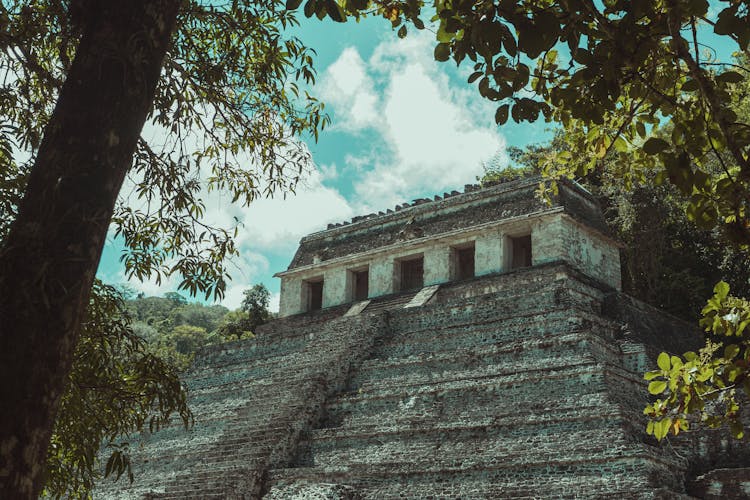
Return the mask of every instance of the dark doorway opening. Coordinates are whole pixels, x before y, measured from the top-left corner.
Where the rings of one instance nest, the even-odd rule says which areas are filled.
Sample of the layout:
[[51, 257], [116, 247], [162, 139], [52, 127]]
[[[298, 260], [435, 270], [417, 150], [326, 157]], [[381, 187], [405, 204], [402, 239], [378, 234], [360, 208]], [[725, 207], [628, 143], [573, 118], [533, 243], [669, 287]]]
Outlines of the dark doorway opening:
[[354, 297], [352, 298], [356, 301], [366, 300], [369, 295], [369, 269], [364, 269], [366, 270], [352, 271], [353, 289]]
[[423, 287], [423, 256], [419, 257], [400, 261], [400, 290], [403, 291], [415, 289]]
[[475, 276], [475, 247], [473, 243], [469, 246], [454, 249], [454, 256], [455, 274], [454, 279], [459, 280], [471, 278]]
[[324, 283], [321, 279], [320, 281], [308, 282], [308, 311], [314, 311], [322, 309], [323, 299], [323, 287]]
[[514, 237], [511, 238], [512, 246], [512, 252], [511, 269], [515, 269], [524, 267], [528, 267], [532, 265], [532, 256], [531, 235], [524, 235], [526, 236]]

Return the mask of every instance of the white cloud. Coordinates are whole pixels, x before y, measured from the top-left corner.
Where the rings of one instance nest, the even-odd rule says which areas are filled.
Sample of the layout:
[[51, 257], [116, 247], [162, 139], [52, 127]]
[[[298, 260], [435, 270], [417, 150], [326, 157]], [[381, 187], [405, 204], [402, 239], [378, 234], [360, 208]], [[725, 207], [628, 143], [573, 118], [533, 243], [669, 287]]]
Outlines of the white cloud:
[[[420, 32], [409, 36], [403, 40], [395, 39], [379, 44], [366, 63], [353, 47], [345, 49], [337, 61], [331, 65], [322, 78], [322, 98], [333, 107], [334, 123], [341, 129], [349, 127], [355, 132], [371, 128], [371, 146], [357, 156], [348, 156], [345, 161], [346, 167], [352, 167], [356, 177], [357, 211], [379, 209], [420, 196], [457, 188], [474, 181], [481, 172], [481, 162], [499, 154], [504, 156], [505, 142], [493, 122], [494, 105], [480, 98], [475, 88], [452, 81], [445, 69], [432, 59], [434, 40], [432, 33]], [[346, 76], [344, 68], [349, 68], [351, 75]]]
[[314, 172], [298, 186], [296, 193], [285, 198], [281, 197], [258, 199], [245, 209], [244, 223], [239, 240], [241, 246], [251, 246], [263, 250], [293, 249], [301, 237], [311, 232], [325, 229], [327, 222], [336, 222], [350, 217], [355, 214], [346, 199], [335, 189], [323, 185], [320, 173]]
[[[240, 305], [243, 291], [253, 284], [264, 282], [274, 288], [270, 275], [279, 269], [270, 269], [268, 255], [287, 253], [290, 258], [300, 238], [309, 232], [324, 229], [327, 222], [338, 221], [352, 216], [352, 209], [344, 198], [335, 190], [323, 185], [323, 176], [336, 177], [336, 164], [327, 165], [322, 174], [310, 168], [304, 170], [295, 194], [291, 193], [285, 197], [279, 194], [269, 198], [260, 197], [247, 206], [232, 202], [232, 195], [221, 190], [209, 189], [205, 181], [210, 175], [207, 168], [203, 168], [198, 174], [203, 183], [198, 197], [203, 201], [205, 209], [201, 222], [209, 226], [231, 230], [238, 227], [235, 243], [240, 255], [231, 258], [226, 264], [231, 277], [222, 304], [233, 309]], [[138, 291], [150, 295], [161, 295], [165, 292], [175, 290], [182, 278], [177, 275], [163, 279], [159, 285], [153, 279], [142, 283], [133, 279], [129, 284]], [[136, 173], [127, 179], [121, 194], [121, 201], [134, 209], [149, 210], [146, 202], [137, 198], [135, 189], [142, 176]], [[150, 142], [158, 147], [164, 144], [169, 152], [174, 146], [166, 143], [167, 132], [160, 127], [148, 123], [144, 131]], [[201, 140], [194, 134], [187, 134], [180, 146], [187, 154], [200, 149]], [[123, 271], [106, 269], [101, 274], [114, 275], [116, 282], [126, 282]], [[240, 155], [237, 159], [245, 168], [253, 169], [253, 161], [249, 155]], [[162, 202], [157, 195], [150, 206], [158, 206]], [[109, 241], [116, 245], [111, 227]]]
[[347, 113], [342, 113], [339, 120], [334, 125], [334, 130], [339, 129], [350, 131], [358, 131], [371, 125], [377, 118], [376, 104], [377, 98], [372, 81], [366, 73], [365, 64], [357, 50], [353, 46], [344, 50], [336, 61], [327, 68], [325, 78], [321, 83], [320, 92], [325, 98], [326, 103], [339, 109], [346, 109]]
[[[494, 105], [480, 98], [475, 88], [459, 83], [448, 75], [449, 67], [432, 60], [433, 35], [429, 33], [411, 33], [405, 40], [393, 39], [379, 44], [366, 62], [354, 47], [346, 48], [335, 62], [325, 70], [320, 82], [319, 93], [334, 114], [334, 130], [350, 141], [352, 147], [338, 153], [317, 171], [308, 172], [293, 195], [257, 199], [247, 207], [231, 203], [231, 195], [217, 191], [202, 191], [206, 209], [205, 219], [209, 224], [230, 228], [240, 224], [236, 241], [240, 254], [228, 267], [233, 280], [228, 285], [223, 305], [232, 308], [239, 307], [245, 288], [260, 282], [272, 283], [272, 308], [278, 308], [278, 295], [270, 275], [280, 269], [271, 269], [270, 261], [288, 261], [301, 237], [311, 232], [324, 229], [328, 222], [339, 222], [357, 214], [384, 209], [413, 198], [460, 188], [480, 174], [480, 162], [504, 151], [505, 143], [493, 122]], [[158, 286], [154, 283], [132, 283], [136, 288], [148, 294], [158, 294], [175, 289], [180, 280], [176, 276]], [[157, 144], [162, 132], [155, 126], [147, 130]], [[200, 141], [193, 138], [180, 146], [187, 149], [199, 147]]]
[[280, 301], [280, 293], [272, 293], [269, 300], [269, 310], [276, 313], [279, 311]]

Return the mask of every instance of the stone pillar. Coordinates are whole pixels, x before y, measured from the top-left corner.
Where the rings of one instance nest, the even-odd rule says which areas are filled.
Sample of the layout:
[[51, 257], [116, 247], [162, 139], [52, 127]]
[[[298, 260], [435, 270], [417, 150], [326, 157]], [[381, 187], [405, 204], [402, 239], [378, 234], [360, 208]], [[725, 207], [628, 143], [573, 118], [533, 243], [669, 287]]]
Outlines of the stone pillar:
[[279, 316], [282, 317], [291, 315], [303, 312], [302, 295], [302, 279], [291, 277], [282, 277], [281, 281], [279, 311]]
[[426, 286], [448, 282], [451, 278], [450, 271], [451, 249], [448, 245], [442, 246], [429, 247], [424, 253], [423, 269], [424, 274], [423, 276], [424, 286]]
[[477, 237], [475, 244], [475, 275], [479, 276], [502, 271], [503, 269], [503, 244], [502, 234], [497, 231], [492, 231]]
[[553, 217], [541, 220], [534, 227], [531, 234], [532, 240], [532, 264], [536, 265], [548, 262], [562, 260], [591, 277], [611, 286], [617, 290], [621, 290], [621, 277], [619, 249], [615, 243], [595, 232], [576, 222], [568, 216], [560, 214]]
[[369, 273], [369, 293], [370, 297], [376, 297], [393, 293], [394, 289], [394, 263], [392, 257], [380, 257], [370, 262]]
[[621, 291], [621, 274], [619, 250], [615, 243], [608, 239], [567, 217], [561, 217], [561, 225], [564, 241], [565, 259], [572, 265], [588, 275], [616, 289]]
[[566, 260], [565, 249], [567, 249], [570, 243], [563, 230], [562, 218], [559, 214], [551, 218], [547, 218], [533, 225], [531, 233], [532, 249], [532, 265], [536, 265], [558, 260]]
[[347, 269], [339, 267], [324, 271], [323, 276], [323, 300], [322, 307], [324, 308], [342, 304], [347, 302], [346, 289], [346, 281]]

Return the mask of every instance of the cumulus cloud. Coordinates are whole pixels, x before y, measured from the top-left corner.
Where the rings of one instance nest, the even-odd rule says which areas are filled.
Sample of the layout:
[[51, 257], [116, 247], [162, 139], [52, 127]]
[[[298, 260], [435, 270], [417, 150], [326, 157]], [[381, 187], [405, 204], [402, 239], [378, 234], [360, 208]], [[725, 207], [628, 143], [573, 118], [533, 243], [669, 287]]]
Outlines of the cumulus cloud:
[[250, 245], [261, 250], [288, 250], [296, 245], [301, 237], [313, 231], [325, 229], [327, 223], [350, 218], [354, 213], [348, 201], [336, 189], [323, 185], [321, 173], [314, 171], [299, 184], [294, 194], [256, 200], [244, 210], [242, 235], [239, 240], [242, 245]]
[[325, 102], [336, 109], [345, 109], [346, 113], [341, 113], [339, 119], [333, 126], [333, 130], [344, 130], [348, 132], [356, 132], [368, 127], [377, 120], [378, 114], [376, 107], [378, 99], [371, 77], [368, 75], [366, 66], [359, 53], [353, 46], [344, 49], [336, 61], [327, 68], [324, 79], [321, 83], [320, 92], [325, 98]]
[[[366, 61], [353, 46], [343, 50], [337, 60], [323, 72], [318, 92], [334, 115], [333, 131], [347, 146], [333, 154], [317, 169], [307, 173], [294, 194], [257, 199], [247, 207], [231, 203], [231, 196], [220, 191], [202, 191], [206, 209], [205, 219], [209, 224], [229, 228], [239, 224], [237, 243], [240, 254], [228, 267], [233, 279], [228, 285], [223, 305], [234, 309], [240, 305], [243, 291], [254, 283], [265, 282], [272, 292], [272, 309], [278, 309], [277, 283], [269, 276], [290, 260], [300, 237], [325, 228], [326, 223], [342, 221], [358, 214], [382, 209], [410, 199], [460, 187], [481, 173], [480, 162], [505, 152], [505, 142], [493, 122], [494, 106], [479, 97], [475, 89], [459, 82], [465, 78], [447, 65], [439, 65], [432, 59], [433, 34], [412, 32], [404, 41], [393, 37], [379, 44]], [[175, 289], [179, 281], [176, 277], [161, 283], [131, 283], [135, 288], [148, 294], [158, 294]], [[161, 131], [153, 127], [146, 131], [158, 142]], [[195, 139], [180, 147], [198, 147], [199, 141]]]
[[[358, 211], [382, 208], [414, 197], [459, 187], [474, 180], [481, 172], [481, 162], [498, 155], [504, 155], [505, 143], [493, 121], [494, 105], [480, 99], [475, 89], [465, 85], [459, 85], [432, 59], [433, 34], [421, 31], [402, 40], [395, 39], [381, 43], [366, 62], [354, 48], [347, 48], [322, 76], [322, 98], [333, 107], [334, 119], [340, 129], [349, 127], [354, 131], [370, 130], [373, 140], [364, 152], [346, 157], [344, 167], [355, 170], [355, 188]], [[350, 74], [347, 79], [345, 68], [349, 68]]]

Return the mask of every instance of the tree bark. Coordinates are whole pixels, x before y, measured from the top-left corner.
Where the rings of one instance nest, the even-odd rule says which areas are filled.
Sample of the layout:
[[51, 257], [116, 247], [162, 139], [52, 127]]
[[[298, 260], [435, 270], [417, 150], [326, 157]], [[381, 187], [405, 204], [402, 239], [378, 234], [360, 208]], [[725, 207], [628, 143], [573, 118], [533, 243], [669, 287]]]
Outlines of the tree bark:
[[0, 497], [10, 499], [37, 498], [43, 486], [46, 455], [58, 405], [71, 367], [72, 356], [118, 193], [131, 163], [136, 143], [153, 101], [155, 88], [176, 21], [180, 0], [94, 0], [86, 2], [84, 28], [75, 58], [41, 143], [17, 217], [0, 251]]

